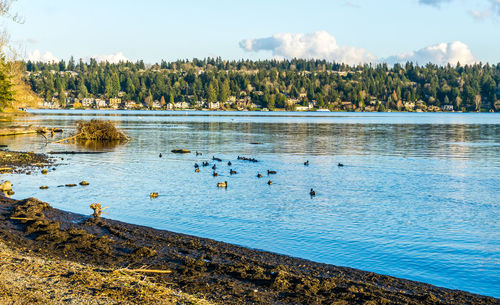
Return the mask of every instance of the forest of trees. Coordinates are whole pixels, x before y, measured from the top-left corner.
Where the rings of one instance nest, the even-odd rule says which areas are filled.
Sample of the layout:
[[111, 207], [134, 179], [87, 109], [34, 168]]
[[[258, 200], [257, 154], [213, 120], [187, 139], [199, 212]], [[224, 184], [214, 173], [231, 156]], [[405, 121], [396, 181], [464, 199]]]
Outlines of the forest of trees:
[[231, 96], [237, 99], [247, 95], [261, 108], [288, 108], [294, 106], [287, 101], [293, 100], [298, 104], [307, 105], [314, 100], [315, 108], [328, 108], [332, 110], [343, 110], [345, 105], [351, 103], [352, 109], [384, 111], [389, 110], [405, 110], [407, 104], [415, 104], [424, 109], [452, 105], [455, 110], [470, 111], [483, 111], [500, 110], [500, 65], [481, 64], [461, 66], [439, 66], [431, 64], [420, 66], [410, 63], [403, 65], [397, 64], [390, 68], [387, 64], [352, 66], [319, 60], [274, 60], [252, 61], [248, 60], [226, 61], [219, 58], [196, 59], [145, 65], [143, 61], [114, 64], [100, 63], [93, 59], [88, 62], [71, 58], [68, 62], [62, 61], [57, 63], [25, 62], [26, 80], [37, 94], [47, 100], [57, 99], [63, 106], [68, 97], [81, 99], [87, 97], [112, 98], [122, 94], [124, 99], [146, 104], [156, 100], [166, 103], [184, 101], [190, 103], [201, 100], [226, 102]]

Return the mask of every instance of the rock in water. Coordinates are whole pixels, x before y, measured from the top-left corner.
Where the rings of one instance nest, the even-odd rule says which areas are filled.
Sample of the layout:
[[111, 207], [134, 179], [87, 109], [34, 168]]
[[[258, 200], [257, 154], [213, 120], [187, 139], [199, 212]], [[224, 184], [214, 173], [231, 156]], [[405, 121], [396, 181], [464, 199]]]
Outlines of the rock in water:
[[175, 149], [170, 152], [175, 153], [181, 154], [190, 153], [190, 151], [186, 149]]
[[13, 191], [12, 190], [12, 185], [10, 181], [6, 181], [0, 184], [0, 191], [5, 192]]

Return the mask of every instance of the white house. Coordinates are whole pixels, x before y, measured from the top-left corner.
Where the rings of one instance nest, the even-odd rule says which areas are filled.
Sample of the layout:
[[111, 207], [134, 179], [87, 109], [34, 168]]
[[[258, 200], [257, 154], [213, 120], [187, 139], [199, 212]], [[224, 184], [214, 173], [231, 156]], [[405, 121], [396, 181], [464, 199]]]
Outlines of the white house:
[[219, 109], [220, 107], [220, 103], [218, 102], [210, 102], [207, 104], [209, 109]]
[[85, 108], [90, 108], [94, 106], [95, 100], [94, 98], [83, 98], [81, 101], [82, 106]]
[[106, 108], [107, 106], [107, 104], [105, 100], [101, 99], [96, 99], [95, 102], [96, 107], [99, 108]]

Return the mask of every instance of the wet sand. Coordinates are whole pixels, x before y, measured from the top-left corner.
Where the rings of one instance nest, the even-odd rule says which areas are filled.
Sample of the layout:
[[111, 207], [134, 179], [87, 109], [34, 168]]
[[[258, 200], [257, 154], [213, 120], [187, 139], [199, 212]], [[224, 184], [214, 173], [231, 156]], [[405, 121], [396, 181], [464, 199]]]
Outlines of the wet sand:
[[167, 270], [171, 273], [147, 273], [156, 283], [222, 304], [500, 304], [499, 299], [442, 288], [426, 284], [344, 267], [340, 267], [247, 248], [207, 239], [106, 219], [77, 214], [52, 208], [49, 204], [34, 199], [16, 200], [0, 197], [0, 238], [9, 246], [33, 253], [44, 258], [61, 258], [84, 264], [90, 264], [104, 268], [117, 268]]

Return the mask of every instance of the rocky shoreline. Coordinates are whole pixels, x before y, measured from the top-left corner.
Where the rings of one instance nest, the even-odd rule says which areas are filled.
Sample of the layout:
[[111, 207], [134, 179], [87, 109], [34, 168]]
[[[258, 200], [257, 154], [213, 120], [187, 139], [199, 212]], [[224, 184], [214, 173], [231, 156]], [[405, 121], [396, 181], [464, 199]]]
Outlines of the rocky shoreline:
[[499, 299], [469, 293], [349, 268], [317, 263], [302, 259], [242, 247], [212, 240], [105, 219], [92, 217], [59, 210], [34, 198], [18, 200], [0, 197], [0, 239], [10, 247], [28, 251], [44, 258], [69, 259], [77, 263], [90, 264], [104, 268], [150, 269], [147, 275], [156, 283], [172, 289], [179, 289], [188, 294], [202, 297], [216, 303], [229, 304], [459, 304], [500, 304]]

